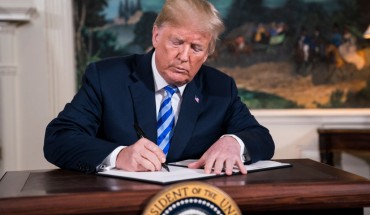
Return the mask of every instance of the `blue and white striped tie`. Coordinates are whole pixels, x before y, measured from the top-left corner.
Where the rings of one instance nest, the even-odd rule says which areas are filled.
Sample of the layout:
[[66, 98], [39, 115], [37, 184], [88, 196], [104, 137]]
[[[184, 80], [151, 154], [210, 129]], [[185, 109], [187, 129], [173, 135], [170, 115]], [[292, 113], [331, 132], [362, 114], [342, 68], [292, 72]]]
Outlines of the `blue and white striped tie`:
[[160, 106], [157, 123], [157, 144], [163, 151], [166, 156], [169, 150], [170, 140], [172, 136], [174, 125], [175, 124], [174, 117], [171, 100], [173, 94], [177, 91], [177, 87], [168, 85], [168, 86], [164, 87], [166, 94]]

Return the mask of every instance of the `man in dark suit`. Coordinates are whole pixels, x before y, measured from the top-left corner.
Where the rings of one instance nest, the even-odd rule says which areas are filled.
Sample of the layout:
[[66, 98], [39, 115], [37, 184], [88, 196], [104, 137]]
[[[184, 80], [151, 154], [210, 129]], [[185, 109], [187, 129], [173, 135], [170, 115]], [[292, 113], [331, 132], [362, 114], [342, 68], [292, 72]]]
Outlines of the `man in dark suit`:
[[[93, 172], [103, 164], [130, 171], [159, 171], [162, 163], [190, 159], [200, 159], [189, 165], [190, 169], [204, 167], [206, 173], [213, 172], [217, 174], [224, 170], [230, 175], [233, 167], [238, 166], [243, 174], [247, 174], [242, 162], [254, 162], [272, 157], [274, 152], [274, 143], [267, 129], [259, 124], [240, 100], [234, 80], [225, 74], [213, 68], [203, 65], [207, 58], [214, 50], [217, 39], [224, 27], [216, 9], [207, 0], [168, 0], [154, 23], [152, 35], [153, 50], [146, 54], [106, 59], [89, 65], [86, 70], [83, 85], [71, 102], [64, 109], [47, 127], [45, 136], [44, 153], [48, 161], [62, 168]], [[140, 127], [145, 134], [145, 138], [138, 138], [137, 132]]]

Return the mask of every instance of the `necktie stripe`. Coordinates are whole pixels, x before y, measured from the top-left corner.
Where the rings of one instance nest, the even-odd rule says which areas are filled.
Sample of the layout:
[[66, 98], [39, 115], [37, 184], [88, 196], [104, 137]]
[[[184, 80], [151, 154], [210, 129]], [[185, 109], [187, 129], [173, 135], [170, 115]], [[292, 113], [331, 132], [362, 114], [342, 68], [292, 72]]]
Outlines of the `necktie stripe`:
[[167, 86], [165, 88], [166, 94], [160, 106], [160, 109], [158, 114], [157, 131], [157, 144], [163, 151], [167, 156], [170, 144], [170, 140], [172, 136], [174, 124], [174, 115], [173, 113], [171, 100], [172, 96], [177, 90], [177, 87]]
[[[162, 150], [164, 150], [164, 147], [165, 149], [168, 144], [169, 146], [170, 139], [172, 136], [172, 128], [170, 128], [174, 126], [170, 126], [164, 130], [159, 136], [157, 141], [158, 141], [157, 143]], [[166, 155], [168, 151], [164, 151], [164, 152]]]
[[158, 140], [158, 145], [161, 145], [164, 140], [167, 140], [164, 142], [168, 142], [171, 135], [171, 129], [172, 128], [168, 127], [159, 135]]
[[165, 107], [168, 106], [168, 105], [171, 101], [171, 99], [166, 97], [163, 101], [161, 105], [160, 109]]
[[169, 124], [173, 122], [172, 121], [170, 118], [167, 118], [166, 121], [162, 122], [161, 123], [161, 124], [158, 123], [157, 133], [160, 134], [167, 128], [171, 125]]
[[162, 109], [161, 111], [160, 109], [159, 116], [163, 116], [161, 118], [165, 117], [165, 115], [167, 115], [171, 114], [172, 110], [172, 108], [171, 104], [168, 104], [168, 105], [162, 108]]
[[[172, 111], [168, 111], [165, 113], [160, 115], [162, 115], [162, 116], [158, 121], [157, 127], [159, 128], [162, 127], [163, 124], [165, 124], [165, 122], [169, 120], [169, 118], [172, 113]], [[167, 124], [168, 126], [168, 123]]]

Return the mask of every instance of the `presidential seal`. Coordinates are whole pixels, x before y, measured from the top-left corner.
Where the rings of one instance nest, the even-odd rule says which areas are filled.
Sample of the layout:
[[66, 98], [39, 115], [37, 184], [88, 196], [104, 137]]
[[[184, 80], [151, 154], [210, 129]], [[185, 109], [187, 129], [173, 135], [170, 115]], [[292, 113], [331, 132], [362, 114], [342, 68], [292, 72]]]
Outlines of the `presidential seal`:
[[183, 182], [171, 186], [161, 191], [152, 198], [142, 214], [146, 215], [241, 215], [240, 209], [238, 207], [228, 194], [216, 187], [202, 182]]

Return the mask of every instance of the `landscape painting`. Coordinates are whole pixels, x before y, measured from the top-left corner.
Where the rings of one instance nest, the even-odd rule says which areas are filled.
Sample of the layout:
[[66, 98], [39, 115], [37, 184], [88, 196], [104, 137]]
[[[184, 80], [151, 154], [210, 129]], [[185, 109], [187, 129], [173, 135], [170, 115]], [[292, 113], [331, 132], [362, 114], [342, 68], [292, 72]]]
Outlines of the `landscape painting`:
[[[370, 5], [367, 0], [209, 0], [219, 10], [227, 29], [221, 36], [215, 52], [209, 57], [206, 63], [235, 78], [241, 98], [250, 109], [285, 109], [370, 108], [370, 39], [366, 32], [370, 25]], [[90, 62], [109, 57], [141, 53], [151, 50], [151, 34], [153, 23], [165, 0], [148, 1], [134, 0], [74, 0], [74, 15], [77, 79], [81, 80], [86, 65]]]

